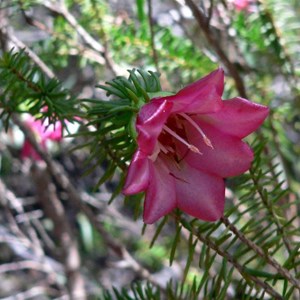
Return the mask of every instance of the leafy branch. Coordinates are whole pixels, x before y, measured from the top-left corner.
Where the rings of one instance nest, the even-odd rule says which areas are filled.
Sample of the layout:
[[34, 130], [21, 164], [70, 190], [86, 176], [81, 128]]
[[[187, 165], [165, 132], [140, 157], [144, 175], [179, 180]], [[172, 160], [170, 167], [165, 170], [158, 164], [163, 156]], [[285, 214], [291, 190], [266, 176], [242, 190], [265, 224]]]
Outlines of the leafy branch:
[[40, 69], [32, 64], [24, 50], [14, 53], [12, 49], [9, 53], [4, 53], [0, 60], [0, 87], [2, 91], [0, 98], [0, 103], [2, 110], [0, 117], [4, 119], [6, 127], [8, 127], [10, 117], [12, 113], [28, 112], [33, 115], [40, 115], [40, 118], [44, 120], [47, 119], [50, 125], [59, 120], [65, 125], [66, 120], [72, 121], [75, 116], [80, 114], [77, 108], [77, 99], [72, 96], [68, 90], [64, 89], [59, 81], [54, 78], [48, 80]]
[[[270, 285], [265, 282], [261, 280], [256, 276], [251, 275], [244, 266], [239, 263], [238, 260], [227, 251], [226, 250], [222, 250], [220, 246], [218, 246], [222, 243], [220, 241], [216, 242], [211, 238], [206, 235], [207, 236], [205, 236], [198, 231], [198, 232], [188, 223], [185, 221], [181, 219], [180, 224], [190, 232], [200, 241], [213, 250], [222, 257], [226, 259], [226, 261], [230, 262], [235, 268], [244, 278], [246, 281], [250, 279], [252, 281], [262, 288], [270, 295], [274, 297], [274, 299], [282, 299], [282, 298], [279, 293], [276, 292]], [[225, 282], [226, 285], [226, 281]]]
[[[131, 159], [136, 148], [135, 139], [136, 135], [135, 126], [136, 115], [138, 111], [139, 107], [150, 100], [149, 96], [161, 91], [158, 74], [150, 71], [146, 72], [142, 70], [131, 70], [128, 78], [121, 76], [117, 77], [103, 85], [96, 86], [107, 92], [107, 96], [111, 98], [110, 100], [88, 99], [82, 99], [82, 107], [85, 109], [88, 121], [85, 125], [86, 130], [72, 136], [83, 136], [89, 141], [83, 145], [88, 146], [91, 150], [91, 154], [88, 163], [95, 161], [94, 166], [99, 165], [104, 162], [108, 162], [108, 167], [97, 183], [96, 188], [106, 181], [113, 177], [117, 170], [122, 170], [124, 174], [127, 169], [127, 163]], [[121, 179], [117, 191], [121, 190], [123, 182]], [[92, 171], [93, 167], [87, 170], [87, 174]]]

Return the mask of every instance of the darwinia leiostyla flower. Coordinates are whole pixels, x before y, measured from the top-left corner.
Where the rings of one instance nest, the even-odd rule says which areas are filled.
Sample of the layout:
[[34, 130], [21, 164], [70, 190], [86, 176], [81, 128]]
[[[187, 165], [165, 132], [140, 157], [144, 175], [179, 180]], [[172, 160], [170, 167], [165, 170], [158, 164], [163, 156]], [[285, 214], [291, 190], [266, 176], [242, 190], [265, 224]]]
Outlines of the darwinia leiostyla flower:
[[207, 221], [214, 221], [220, 218], [223, 214], [225, 198], [225, 187], [224, 178], [241, 174], [248, 170], [253, 159], [253, 153], [251, 149], [242, 139], [257, 129], [268, 115], [268, 108], [264, 106], [239, 97], [223, 101], [222, 96], [224, 85], [224, 73], [222, 69], [218, 69], [212, 73], [181, 90], [175, 95], [155, 98], [141, 108], [137, 117], [136, 127], [138, 148], [133, 157], [129, 168], [123, 192], [126, 196], [145, 191], [144, 216], [144, 222], [151, 224], [177, 207], [191, 216]]

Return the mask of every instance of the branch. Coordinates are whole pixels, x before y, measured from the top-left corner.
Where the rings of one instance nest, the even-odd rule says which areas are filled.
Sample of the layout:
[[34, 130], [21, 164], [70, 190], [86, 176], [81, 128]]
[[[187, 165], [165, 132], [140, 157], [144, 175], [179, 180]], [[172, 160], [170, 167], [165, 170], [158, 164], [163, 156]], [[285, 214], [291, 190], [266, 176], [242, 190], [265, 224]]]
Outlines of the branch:
[[0, 21], [0, 36], [7, 41], [8, 40], [12, 42], [17, 48], [21, 49], [25, 49], [25, 50], [30, 58], [34, 61], [36, 65], [38, 65], [41, 70], [50, 78], [54, 78], [56, 76], [55, 75], [51, 69], [46, 65], [38, 55], [31, 50], [31, 49], [15, 36], [13, 30], [9, 25], [9, 23], [4, 20], [8, 18], [5, 14], [5, 9], [0, 16], [4, 19]]
[[68, 177], [63, 168], [60, 164], [54, 161], [49, 154], [45, 152], [37, 142], [34, 135], [19, 119], [16, 115], [13, 115], [12, 118], [14, 122], [20, 129], [36, 151], [45, 162], [47, 166], [48, 171], [54, 179], [56, 184], [67, 192], [69, 198], [87, 217], [91, 223], [100, 234], [105, 241], [109, 248], [111, 248], [114, 252], [116, 254], [127, 262], [129, 267], [135, 271], [138, 275], [150, 282], [154, 285], [159, 287], [164, 293], [165, 287], [152, 276], [147, 269], [146, 269], [138, 263], [121, 243], [110, 236], [103, 226], [98, 220], [93, 211], [90, 207], [83, 203], [80, 197], [80, 193], [76, 189], [68, 178]]
[[50, 270], [42, 263], [37, 261], [29, 260], [25, 260], [21, 261], [3, 264], [0, 265], [0, 274], [3, 273], [12, 272], [22, 270], [29, 269], [33, 270], [48, 273], [53, 271], [51, 270]]
[[248, 281], [249, 279], [266, 291], [267, 293], [273, 297], [272, 299], [282, 300], [283, 299], [281, 295], [274, 290], [269, 284], [250, 274], [245, 272], [245, 270], [243, 266], [228, 252], [223, 250], [214, 242], [208, 237], [205, 236], [186, 225], [186, 222], [182, 222], [182, 220], [179, 220], [182, 226], [190, 232], [198, 239], [203, 243], [220, 255], [220, 256], [224, 258], [234, 266], [245, 280]]
[[64, 267], [66, 275], [68, 288], [70, 295], [72, 299], [80, 299], [84, 300], [87, 298], [84, 286], [84, 280], [80, 272], [81, 263], [80, 259], [80, 255], [76, 241], [75, 234], [72, 229], [68, 220], [66, 212], [62, 204], [57, 196], [55, 187], [51, 180], [46, 168], [40, 164], [34, 164], [32, 167], [32, 176], [36, 186], [37, 200], [41, 205], [46, 216], [53, 222], [54, 228], [54, 236], [56, 241], [58, 242], [61, 249], [59, 255]]
[[45, 255], [41, 243], [35, 230], [31, 225], [30, 220], [28, 216], [25, 212], [22, 204], [12, 191], [9, 190], [0, 178], [0, 199], [3, 204], [7, 207], [11, 207], [19, 214], [23, 214], [24, 218], [23, 217], [24, 223], [24, 228], [27, 235], [22, 231], [16, 221], [12, 216], [10, 219], [10, 223], [14, 233], [19, 237], [26, 246], [31, 247], [36, 257], [42, 260]]
[[207, 23], [207, 25], [208, 27], [213, 13], [214, 5], [214, 0], [210, 0], [210, 4], [208, 12]]
[[25, 51], [27, 54], [32, 60], [43, 72], [48, 78], [52, 78], [51, 79], [56, 77], [53, 71], [45, 64], [41, 58], [26, 45], [14, 35], [12, 34], [11, 34], [7, 36], [8, 39], [20, 49], [25, 49]]
[[91, 48], [95, 49], [96, 51], [100, 53], [104, 53], [104, 48], [102, 44], [97, 41], [79, 24], [76, 19], [68, 10], [63, 1], [56, 2], [45, 0], [42, 4], [50, 10], [64, 17], [66, 20], [75, 30]]
[[300, 290], [300, 282], [289, 273], [288, 270], [281, 266], [274, 258], [270, 256], [261, 248], [256, 244], [250, 240], [246, 238], [246, 236], [240, 231], [231, 223], [230, 222], [227, 217], [222, 217], [221, 220], [225, 226], [229, 228], [239, 239], [261, 257], [272, 266], [276, 269], [277, 272], [285, 278], [294, 286], [298, 289]]
[[[0, 236], [0, 242], [7, 243], [15, 254], [25, 260], [16, 263], [1, 265], [0, 268], [0, 272], [15, 271], [19, 269], [36, 269], [47, 274], [49, 283], [54, 284], [60, 287], [60, 289], [65, 290], [65, 287], [60, 284], [58, 275], [63, 274], [63, 267], [59, 262], [50, 257], [45, 254], [37, 235], [33, 228], [31, 226], [29, 216], [24, 211], [23, 205], [13, 192], [7, 188], [3, 181], [0, 178], [0, 199], [7, 213], [9, 230], [3, 227], [0, 228], [1, 235]], [[20, 213], [22, 215], [27, 235], [20, 229], [16, 220]], [[15, 210], [18, 214], [16, 217], [11, 214], [9, 210]]]
[[151, 45], [153, 57], [154, 63], [157, 70], [159, 73], [158, 57], [155, 45], [154, 34], [154, 26], [152, 14], [152, 0], [147, 0], [148, 10], [148, 16], [150, 31]]
[[191, 10], [199, 26], [203, 32], [207, 40], [219, 57], [228, 70], [230, 74], [233, 78], [235, 82], [236, 87], [241, 97], [247, 98], [246, 92], [243, 80], [234, 64], [231, 62], [221, 47], [213, 32], [211, 30], [207, 17], [203, 13], [193, 1], [194, 0], [185, 0], [186, 4]]
[[61, 15], [75, 30], [78, 34], [85, 42], [89, 47], [93, 49], [104, 57], [105, 60], [107, 65], [112, 72], [115, 76], [120, 74], [123, 73], [121, 69], [116, 65], [112, 62], [112, 61], [106, 54], [106, 50], [104, 46], [96, 40], [78, 23], [76, 19], [69, 11], [65, 5], [63, 1], [53, 3], [52, 1], [47, 0], [42, 3], [42, 5], [43, 5], [51, 11]]
[[[48, 293], [52, 291], [47, 287], [43, 286], [38, 286], [38, 285], [36, 286], [31, 288], [27, 290], [13, 295], [14, 296], [2, 298], [0, 299], [5, 300], [13, 300], [17, 299], [20, 300], [35, 299], [39, 299], [37, 298], [43, 299], [45, 296], [50, 294]], [[65, 297], [60, 297], [60, 299], [63, 299]]]
[[[69, 49], [70, 55], [78, 55], [80, 54], [90, 60], [97, 62], [99, 64], [103, 65], [105, 64], [105, 60], [102, 55], [93, 49], [85, 47], [84, 45], [79, 44], [75, 44], [72, 40], [68, 40], [68, 45], [75, 48]], [[62, 34], [55, 32], [44, 24], [39, 21], [34, 19], [30, 16], [22, 9], [21, 9], [24, 17], [26, 21], [29, 25], [33, 26], [47, 33], [53, 37], [62, 41], [66, 42], [66, 38], [67, 37]]]

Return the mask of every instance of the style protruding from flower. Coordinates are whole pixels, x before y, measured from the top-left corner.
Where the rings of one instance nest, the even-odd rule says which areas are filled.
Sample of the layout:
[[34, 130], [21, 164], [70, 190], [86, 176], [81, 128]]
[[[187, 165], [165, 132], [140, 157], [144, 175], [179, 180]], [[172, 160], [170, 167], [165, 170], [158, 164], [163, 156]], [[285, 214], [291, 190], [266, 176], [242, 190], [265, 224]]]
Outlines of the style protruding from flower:
[[251, 149], [242, 139], [257, 129], [263, 122], [267, 116], [269, 111], [267, 107], [239, 97], [223, 101], [222, 97], [224, 86], [224, 71], [220, 68], [205, 77], [187, 86], [174, 95], [154, 98], [148, 103], [142, 106], [138, 114], [136, 124], [138, 148], [131, 161], [123, 191], [124, 195], [131, 195], [145, 191], [144, 214], [144, 222], [150, 224], [170, 213], [173, 209], [178, 208], [192, 216], [207, 221], [216, 221], [223, 215], [225, 199], [225, 187], [224, 178], [242, 174], [249, 169], [253, 158], [253, 153]]

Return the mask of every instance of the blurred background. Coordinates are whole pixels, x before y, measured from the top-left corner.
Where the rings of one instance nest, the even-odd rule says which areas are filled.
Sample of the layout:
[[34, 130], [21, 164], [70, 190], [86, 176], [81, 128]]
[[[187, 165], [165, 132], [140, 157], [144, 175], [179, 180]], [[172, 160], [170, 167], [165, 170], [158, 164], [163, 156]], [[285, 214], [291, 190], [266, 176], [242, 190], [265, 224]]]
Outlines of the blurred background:
[[[34, 114], [27, 102], [22, 103], [22, 92], [27, 93], [42, 78], [35, 74], [26, 81], [28, 73], [18, 73], [18, 65], [9, 64], [7, 53], [11, 56], [24, 49], [26, 64], [38, 70], [47, 79], [56, 78], [64, 89], [63, 95], [80, 99], [107, 99], [106, 92], [96, 87], [117, 76], [128, 76], [128, 69], [137, 68], [159, 72], [163, 91], [176, 91], [221, 66], [226, 71], [224, 99], [240, 96], [270, 106], [271, 113], [261, 132], [269, 149], [262, 153], [264, 161], [272, 164], [272, 168], [288, 203], [298, 203], [300, 171], [300, 82], [300, 2], [296, 0], [126, 0], [0, 0], [0, 114], [0, 255], [0, 299], [205, 299], [243, 299], [277, 299], [259, 291], [254, 295], [250, 284], [240, 285], [241, 276], [219, 261], [214, 265], [207, 259], [214, 255], [203, 243], [194, 247], [188, 231], [180, 231], [178, 224], [166, 221], [145, 227], [141, 218], [141, 197], [124, 200], [120, 194], [120, 174], [112, 171], [100, 182], [110, 165], [107, 161], [97, 161], [97, 157], [90, 158], [91, 149], [79, 146], [87, 142], [86, 137], [81, 134], [82, 122], [65, 122], [63, 131], [59, 120], [50, 125], [34, 119]], [[270, 236], [274, 237], [279, 232], [288, 245], [280, 226], [282, 219], [292, 221], [293, 229], [290, 248], [273, 253], [288, 268], [287, 257], [297, 258], [299, 246], [298, 204], [287, 207], [284, 212], [267, 213], [271, 218], [266, 228], [278, 227]], [[242, 179], [228, 180], [226, 195], [229, 209], [236, 205], [237, 197], [244, 194], [235, 190]], [[11, 110], [20, 114], [7, 121], [4, 112], [4, 103], [21, 99]], [[225, 289], [223, 281], [211, 281], [223, 267], [232, 275]], [[10, 83], [6, 74], [14, 74], [21, 84], [9, 95]], [[203, 282], [198, 294], [188, 294], [196, 278]], [[40, 150], [46, 153], [46, 159], [29, 141], [32, 134]], [[268, 191], [277, 191], [276, 185], [267, 181]], [[284, 285], [274, 281], [274, 290], [281, 291]], [[297, 298], [293, 291], [282, 299]], [[200, 257], [193, 260], [192, 250]], [[225, 292], [213, 294], [220, 288]], [[253, 136], [248, 142], [256, 143]], [[295, 270], [295, 278], [300, 274]]]

